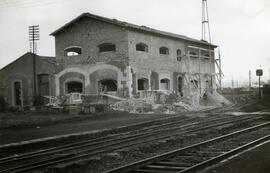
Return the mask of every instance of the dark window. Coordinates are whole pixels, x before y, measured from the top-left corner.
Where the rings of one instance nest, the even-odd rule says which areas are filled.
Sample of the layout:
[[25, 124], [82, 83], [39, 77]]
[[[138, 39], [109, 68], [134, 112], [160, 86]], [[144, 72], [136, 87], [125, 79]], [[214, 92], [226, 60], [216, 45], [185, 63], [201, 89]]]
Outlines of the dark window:
[[159, 50], [160, 55], [161, 54], [168, 55], [169, 53], [169, 49], [166, 47], [161, 47]]
[[82, 93], [83, 91], [83, 83], [81, 82], [72, 81], [67, 83], [66, 84], [66, 92], [69, 93]]
[[148, 85], [148, 79], [144, 78], [140, 79], [138, 79], [138, 90], [148, 90], [149, 86]]
[[116, 50], [116, 46], [114, 44], [110, 43], [105, 43], [103, 44], [102, 44], [98, 46], [99, 48], [99, 52], [104, 52], [115, 51]]
[[178, 92], [182, 98], [183, 95], [183, 78], [182, 77], [178, 77]]
[[82, 49], [79, 47], [69, 47], [71, 48], [66, 48], [65, 51], [65, 56], [77, 56], [82, 54]]
[[148, 52], [148, 46], [146, 44], [142, 43], [138, 43], [137, 45], [136, 43], [136, 51], [141, 51]]
[[117, 81], [115, 80], [109, 79], [106, 79], [99, 81], [99, 91], [104, 92], [117, 91]]
[[178, 49], [177, 52], [177, 61], [181, 61], [182, 55], [182, 53], [180, 49]]
[[42, 74], [38, 75], [38, 87], [39, 95], [44, 96], [49, 95], [49, 75], [47, 74]]
[[14, 83], [14, 105], [17, 106], [21, 106], [22, 104], [22, 89], [21, 82], [17, 81], [15, 82]]

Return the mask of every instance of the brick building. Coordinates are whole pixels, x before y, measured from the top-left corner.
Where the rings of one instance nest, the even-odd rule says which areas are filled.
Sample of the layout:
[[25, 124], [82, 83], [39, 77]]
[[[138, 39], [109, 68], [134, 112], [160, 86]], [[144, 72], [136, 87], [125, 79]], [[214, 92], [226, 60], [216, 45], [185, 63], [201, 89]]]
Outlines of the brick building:
[[[217, 46], [208, 43], [204, 41], [198, 40], [184, 36], [161, 31], [144, 26], [140, 26], [87, 13], [84, 13], [55, 31], [51, 35], [55, 37], [55, 43], [56, 57], [46, 59], [56, 62], [40, 65], [41, 69], [37, 74], [48, 74], [49, 78], [49, 95], [63, 95], [74, 92], [78, 92], [89, 95], [95, 95], [102, 92], [120, 97], [125, 97], [142, 96], [150, 92], [159, 91], [170, 93], [176, 93], [183, 96], [188, 96], [196, 94], [201, 97], [206, 92], [215, 90], [215, 67], [214, 50]], [[26, 78], [22, 80], [23, 88], [23, 100], [32, 95], [32, 81], [26, 77], [32, 75], [31, 68], [18, 68], [23, 71], [28, 71], [20, 74]], [[17, 69], [17, 63], [13, 63], [0, 71], [0, 77], [9, 76], [5, 69]], [[11, 86], [14, 81], [10, 79], [12, 83], [8, 86], [5, 82], [1, 85], [14, 91]], [[11, 98], [4, 92], [9, 103], [15, 105]], [[27, 54], [18, 60], [26, 59], [31, 54]], [[41, 62], [43, 57], [39, 57]]]
[[4, 97], [9, 106], [15, 106], [22, 106], [20, 107], [32, 105], [33, 96], [34, 94], [33, 71], [33, 58], [37, 59], [36, 60], [36, 73], [37, 77], [36, 84], [36, 93], [43, 96], [48, 95], [55, 95], [54, 89], [55, 87], [54, 83], [55, 63], [55, 57], [49, 57], [34, 55], [29, 52], [23, 55], [17, 59], [0, 70], [0, 96]]
[[129, 97], [145, 91], [162, 90], [178, 93], [182, 95], [188, 95], [192, 92], [198, 91], [202, 94], [208, 88], [214, 88], [215, 84], [215, 73], [214, 50], [216, 46], [203, 41], [198, 40], [183, 36], [157, 30], [143, 26], [139, 26], [114, 19], [110, 19], [87, 13], [83, 14], [63, 26], [51, 34], [55, 37], [56, 59], [59, 66], [58, 72], [55, 76], [56, 90], [56, 95], [77, 91], [87, 94], [97, 94], [102, 91], [115, 95], [123, 97]]

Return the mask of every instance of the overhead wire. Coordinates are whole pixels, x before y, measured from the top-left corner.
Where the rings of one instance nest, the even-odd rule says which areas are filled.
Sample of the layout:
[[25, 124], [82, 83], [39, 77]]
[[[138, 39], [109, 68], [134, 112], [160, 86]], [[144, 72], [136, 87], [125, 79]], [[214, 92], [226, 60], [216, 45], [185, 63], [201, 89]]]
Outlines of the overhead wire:
[[0, 10], [7, 10], [12, 9], [25, 8], [36, 7], [46, 5], [54, 4], [59, 3], [65, 1], [63, 0], [33, 0], [35, 1], [31, 0], [28, 0], [28, 2], [20, 3], [20, 1], [15, 1], [18, 3], [12, 3], [0, 4]]

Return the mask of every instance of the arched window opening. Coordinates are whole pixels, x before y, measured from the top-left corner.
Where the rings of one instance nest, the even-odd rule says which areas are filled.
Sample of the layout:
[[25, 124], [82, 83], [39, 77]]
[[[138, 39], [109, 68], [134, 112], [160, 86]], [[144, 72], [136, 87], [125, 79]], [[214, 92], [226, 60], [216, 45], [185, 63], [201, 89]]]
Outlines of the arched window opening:
[[98, 82], [99, 87], [99, 91], [102, 92], [113, 92], [117, 91], [117, 81], [115, 80], [109, 79], [105, 79]]
[[181, 61], [182, 56], [182, 52], [179, 48], [176, 53], [177, 53], [177, 61]]
[[139, 51], [148, 52], [148, 46], [146, 44], [142, 43], [138, 43], [137, 45], [136, 43], [136, 51]]
[[148, 90], [149, 88], [149, 86], [148, 79], [144, 78], [140, 78], [142, 79], [138, 79], [138, 90]]
[[198, 88], [199, 84], [198, 86], [198, 81], [196, 80], [192, 80], [189, 82], [191, 82], [194, 88]]
[[160, 54], [169, 55], [169, 49], [166, 47], [161, 47], [159, 50], [159, 52]]
[[83, 91], [83, 84], [82, 82], [72, 81], [67, 83], [66, 84], [66, 93], [82, 93]]
[[160, 89], [163, 90], [169, 90], [170, 88], [170, 80], [168, 79], [161, 79], [160, 81], [161, 85]]
[[114, 44], [110, 43], [106, 43], [102, 44], [98, 46], [99, 48], [99, 52], [105, 52], [116, 51], [116, 46]]
[[82, 54], [82, 49], [79, 47], [69, 47], [71, 48], [66, 48], [65, 51], [65, 56], [77, 56]]

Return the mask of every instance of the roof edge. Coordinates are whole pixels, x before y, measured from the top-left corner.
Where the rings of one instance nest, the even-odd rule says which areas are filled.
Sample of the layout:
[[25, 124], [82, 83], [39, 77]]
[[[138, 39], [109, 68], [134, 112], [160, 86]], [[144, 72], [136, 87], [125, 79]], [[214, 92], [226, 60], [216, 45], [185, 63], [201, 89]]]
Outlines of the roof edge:
[[218, 46], [211, 43], [196, 39], [182, 35], [176, 34], [169, 32], [156, 29], [152, 28], [129, 23], [128, 22], [120, 21], [116, 19], [107, 18], [102, 16], [100, 16], [86, 12], [87, 13], [83, 13], [77, 17], [65, 24], [50, 34], [50, 36], [54, 36], [57, 34], [66, 27], [67, 27], [78, 20], [83, 17], [87, 17], [95, 19], [101, 21], [116, 25], [130, 29], [133, 29], [146, 32], [158, 34], [159, 35], [168, 37], [173, 38], [194, 42], [205, 45], [211, 46], [215, 48], [218, 47]]
[[[28, 55], [33, 55], [33, 53], [31, 52], [27, 52], [25, 53], [16, 59], [12, 61], [0, 69], [0, 72], [6, 68], [20, 59]], [[39, 58], [56, 58], [53, 56], [45, 56], [35, 55]]]

